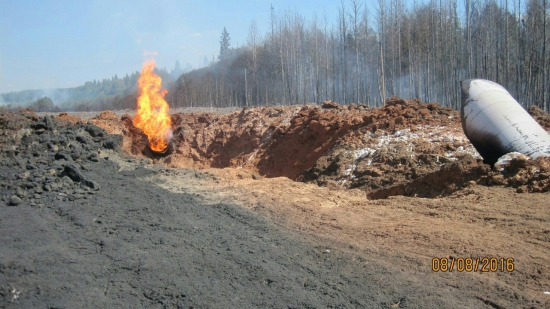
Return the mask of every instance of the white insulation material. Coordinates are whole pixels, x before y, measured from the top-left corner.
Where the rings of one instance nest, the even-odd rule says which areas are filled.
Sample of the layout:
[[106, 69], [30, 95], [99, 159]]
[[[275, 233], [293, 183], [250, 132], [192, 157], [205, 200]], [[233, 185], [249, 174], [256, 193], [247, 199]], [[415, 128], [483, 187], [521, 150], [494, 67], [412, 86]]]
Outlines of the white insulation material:
[[465, 134], [483, 157], [492, 164], [501, 156], [509, 152], [518, 152], [534, 158], [541, 156], [550, 156], [550, 136], [521, 106], [508, 92], [505, 88], [498, 84], [487, 80], [476, 79], [461, 81], [462, 89], [462, 123]]

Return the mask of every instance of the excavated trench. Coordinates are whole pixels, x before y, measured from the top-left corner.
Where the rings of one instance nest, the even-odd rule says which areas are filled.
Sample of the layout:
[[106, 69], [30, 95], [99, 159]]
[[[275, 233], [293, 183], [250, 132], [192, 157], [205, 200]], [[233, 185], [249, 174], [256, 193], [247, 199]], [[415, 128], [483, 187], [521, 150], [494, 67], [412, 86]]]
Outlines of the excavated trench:
[[[514, 186], [520, 192], [538, 192], [550, 190], [549, 177], [550, 165], [547, 159], [517, 163], [497, 169], [486, 165], [462, 131], [459, 112], [440, 106], [436, 103], [423, 103], [418, 100], [409, 101], [393, 97], [384, 106], [376, 109], [360, 105], [341, 106], [333, 102], [325, 102], [322, 106], [312, 105], [247, 108], [228, 114], [200, 113], [177, 113], [171, 115], [173, 136], [169, 149], [163, 154], [152, 152], [148, 146], [147, 137], [141, 130], [134, 127], [131, 116], [125, 115], [120, 118], [108, 110], [90, 121], [112, 133], [122, 134], [124, 138], [122, 149], [130, 154], [151, 158], [153, 162], [179, 168], [245, 168], [253, 171], [264, 177], [286, 177], [298, 181], [312, 182], [337, 189], [360, 188], [372, 199], [383, 198], [393, 195], [403, 195], [423, 197], [445, 196], [474, 184]], [[547, 119], [547, 115], [537, 110], [539, 119]]]

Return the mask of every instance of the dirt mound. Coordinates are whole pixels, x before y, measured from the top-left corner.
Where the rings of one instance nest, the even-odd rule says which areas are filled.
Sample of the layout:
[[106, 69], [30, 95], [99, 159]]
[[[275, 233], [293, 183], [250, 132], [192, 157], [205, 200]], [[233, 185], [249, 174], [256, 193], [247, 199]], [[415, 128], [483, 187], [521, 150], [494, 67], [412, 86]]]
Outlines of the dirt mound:
[[[370, 109], [363, 106], [341, 106], [334, 102], [326, 103], [324, 108], [309, 105], [299, 106], [243, 109], [239, 112], [223, 115], [206, 113], [178, 114], [172, 115], [174, 136], [172, 142], [174, 148], [172, 153], [158, 160], [173, 167], [215, 168], [234, 167], [244, 167], [256, 170], [265, 177], [285, 176], [294, 179], [302, 179], [306, 171], [310, 169], [337, 144], [353, 144], [359, 135], [371, 134], [381, 130], [394, 132], [398, 129], [420, 124], [437, 125], [446, 124], [458, 117], [458, 113], [433, 103], [429, 104], [392, 98], [385, 107], [378, 109]], [[128, 118], [122, 121], [126, 127], [126, 135], [132, 139], [138, 138], [138, 142], [132, 142], [131, 153], [147, 153], [146, 145]], [[91, 120], [99, 126], [106, 127], [95, 120]]]
[[367, 194], [369, 199], [378, 199], [398, 195], [421, 197], [427, 197], [431, 198], [448, 196], [457, 191], [467, 187], [479, 184], [487, 186], [503, 186], [516, 188], [518, 193], [532, 192], [546, 192], [550, 191], [550, 158], [540, 157], [535, 160], [512, 159], [510, 164], [500, 169], [492, 168], [488, 164], [483, 164], [482, 160], [473, 158], [469, 155], [459, 161], [444, 165], [441, 169], [422, 176], [412, 181], [407, 182], [372, 191]]
[[[294, 179], [314, 164], [316, 160], [332, 147], [338, 138], [351, 130], [365, 124], [363, 119], [344, 109], [325, 111], [316, 106], [286, 107], [243, 109], [239, 112], [223, 115], [204, 113], [172, 115], [173, 130], [172, 153], [158, 160], [173, 167], [215, 168], [234, 167], [244, 167], [257, 170], [263, 175], [269, 177], [285, 176]], [[127, 135], [139, 140], [132, 143], [132, 153], [147, 153], [146, 143], [141, 143], [142, 137], [129, 119], [123, 119], [127, 129]]]
[[517, 193], [532, 192], [546, 192], [550, 191], [550, 157], [540, 157], [534, 160], [519, 158], [512, 159], [510, 163], [500, 169], [493, 169], [493, 172], [484, 179], [483, 183], [487, 185], [502, 185], [517, 188]]
[[528, 111], [531, 116], [546, 130], [550, 130], [550, 115], [549, 115], [542, 110], [542, 109], [535, 105], [532, 105], [529, 109]]
[[88, 121], [100, 127], [105, 130], [111, 134], [117, 134], [125, 136], [128, 134], [127, 129], [122, 120], [122, 118], [117, 116], [114, 112], [110, 111], [104, 111], [99, 115], [88, 120]]
[[71, 124], [75, 124], [83, 120], [79, 117], [65, 113], [59, 113], [55, 118], [57, 121]]
[[386, 198], [390, 196], [401, 195], [419, 197], [426, 197], [430, 198], [447, 196], [467, 186], [475, 184], [475, 181], [480, 179], [488, 174], [490, 170], [489, 166], [482, 163], [481, 159], [475, 159], [468, 155], [467, 157], [459, 161], [447, 164], [440, 169], [417, 178], [412, 181], [374, 191], [367, 194], [368, 199], [375, 199]]
[[461, 120], [458, 112], [449, 107], [442, 107], [437, 103], [424, 103], [419, 100], [404, 100], [397, 97], [393, 97], [387, 100], [386, 105], [380, 108], [372, 110], [373, 114], [373, 132], [377, 129], [383, 129], [392, 133], [399, 129], [408, 128], [414, 129], [416, 125], [430, 125], [434, 126], [439, 125], [445, 126]]
[[[2, 130], [2, 134], [0, 135], [7, 136], [18, 134], [15, 131], [19, 130], [27, 126], [30, 121], [35, 121], [39, 119], [39, 116], [34, 112], [30, 110], [23, 110], [18, 113], [13, 114], [9, 113], [0, 114], [0, 130]], [[3, 147], [8, 146], [6, 145], [2, 145]]]
[[[171, 167], [208, 168], [246, 168], [257, 172], [264, 177], [284, 177], [339, 189], [359, 188], [374, 196], [384, 196], [389, 193], [372, 193], [385, 188], [393, 192], [402, 192], [392, 188], [401, 187], [418, 196], [437, 196], [449, 194], [467, 185], [461, 180], [490, 185], [510, 185], [508, 181], [499, 180], [502, 176], [488, 168], [472, 171], [466, 171], [480, 156], [461, 130], [460, 113], [434, 103], [424, 103], [418, 100], [405, 100], [392, 96], [385, 106], [375, 109], [355, 104], [344, 106], [332, 101], [327, 101], [321, 106], [314, 105], [252, 108], [247, 108], [228, 114], [202, 113], [178, 113], [172, 115], [173, 137], [168, 153], [160, 155], [150, 151], [146, 137], [141, 130], [134, 127], [131, 116], [125, 115], [119, 120], [115, 113], [107, 111], [89, 121], [113, 134], [122, 134], [124, 138], [122, 149], [134, 155], [147, 157]], [[537, 193], [541, 180], [545, 177], [543, 172], [530, 188], [518, 189]], [[536, 119], [540, 122], [550, 118], [540, 110], [532, 109], [536, 114]], [[448, 178], [447, 168], [470, 176]], [[441, 182], [433, 185], [433, 190], [427, 192], [422, 188], [428, 181]], [[468, 163], [452, 164], [465, 158]]]
[[466, 156], [479, 156], [462, 132], [460, 125], [458, 112], [442, 107], [435, 103], [426, 104], [419, 101], [407, 101], [394, 97], [388, 100], [386, 106], [368, 111], [372, 123], [343, 136], [327, 154], [318, 159], [314, 166], [305, 173], [303, 180], [337, 188], [360, 188], [368, 192], [409, 182], [423, 176], [437, 171], [443, 166]]
[[98, 120], [118, 120], [119, 118], [116, 114], [115, 112], [109, 110], [101, 112], [98, 116], [97, 116], [91, 119]]
[[122, 143], [122, 137], [118, 135], [111, 135], [95, 125], [79, 122], [73, 125], [62, 115], [55, 118], [51, 116], [38, 117], [35, 113], [24, 111], [18, 114], [3, 114], [0, 118], [0, 123], [3, 133], [0, 137], [0, 144], [4, 147], [0, 157], [0, 172], [3, 180], [0, 185], [3, 189], [1, 198], [5, 203], [15, 206], [26, 200], [32, 205], [39, 204], [43, 195], [54, 192], [69, 200], [84, 198], [89, 194], [93, 194], [100, 189], [98, 183], [85, 176], [87, 171], [91, 171], [93, 165], [101, 161], [99, 154], [101, 149], [119, 150]]

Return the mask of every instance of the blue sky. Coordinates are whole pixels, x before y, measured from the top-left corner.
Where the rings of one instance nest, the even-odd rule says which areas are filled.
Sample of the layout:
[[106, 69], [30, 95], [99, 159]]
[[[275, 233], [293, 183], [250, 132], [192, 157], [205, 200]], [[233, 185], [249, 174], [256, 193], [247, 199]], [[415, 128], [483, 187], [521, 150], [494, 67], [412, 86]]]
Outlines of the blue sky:
[[331, 23], [337, 18], [340, 1], [317, 0], [313, 1], [271, 0], [205, 1], [171, 1], [167, 0], [147, 1], [78, 1], [0, 0], [0, 93], [30, 89], [41, 89], [75, 87], [92, 80], [110, 78], [116, 74], [120, 77], [140, 69], [146, 52], [157, 52], [156, 61], [158, 67], [165, 67], [170, 71], [178, 59], [183, 68], [188, 64], [195, 68], [202, 65], [205, 55], [210, 59], [218, 54], [220, 34], [225, 26], [230, 34], [232, 46], [245, 45], [251, 21], [255, 20], [260, 34], [265, 34], [268, 28], [270, 7], [272, 3], [276, 13], [288, 10], [296, 11], [309, 19], [316, 11], [319, 16], [326, 14]]

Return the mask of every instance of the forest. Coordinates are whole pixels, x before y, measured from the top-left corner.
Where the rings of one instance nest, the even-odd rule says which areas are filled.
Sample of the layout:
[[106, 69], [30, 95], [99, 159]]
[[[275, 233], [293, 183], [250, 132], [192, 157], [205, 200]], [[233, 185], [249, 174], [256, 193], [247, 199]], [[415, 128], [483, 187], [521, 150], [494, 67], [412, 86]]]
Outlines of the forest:
[[[266, 13], [269, 33], [259, 33], [256, 21], [251, 21], [245, 46], [231, 47], [230, 28], [223, 28], [220, 39], [220, 52], [217, 60], [205, 67], [182, 74], [158, 70], [168, 89], [167, 101], [173, 107], [196, 107], [254, 106], [320, 103], [326, 100], [333, 100], [342, 104], [356, 103], [374, 107], [382, 105], [388, 97], [395, 95], [405, 99], [419, 99], [459, 109], [460, 103], [459, 80], [473, 78], [483, 78], [502, 84], [525, 108], [535, 104], [549, 113], [549, 72], [550, 56], [547, 50], [549, 17], [547, 0], [431, 0], [421, 3], [399, 0], [342, 0], [339, 5], [337, 21], [329, 23], [326, 16], [317, 15], [305, 17], [298, 12], [276, 11], [273, 6]], [[46, 109], [97, 110], [135, 107], [137, 72], [123, 78], [114, 77], [110, 80], [88, 82], [83, 86], [64, 90], [68, 100], [50, 97], [54, 104]], [[44, 98], [36, 98], [27, 105], [38, 109], [51, 103]], [[9, 102], [9, 94], [2, 94], [4, 102]], [[24, 92], [10, 94], [22, 97]]]
[[502, 85], [526, 108], [534, 104], [549, 112], [549, 90], [548, 71], [550, 59], [548, 49], [548, 0], [432, 0], [423, 4], [415, 4], [408, 8], [403, 0], [383, 0], [373, 1], [347, 0], [340, 3], [338, 23], [328, 24], [323, 15], [305, 18], [296, 12], [275, 12], [272, 6], [269, 16], [270, 32], [262, 35], [258, 33], [255, 21], [250, 24], [247, 45], [237, 48], [229, 48], [229, 36], [225, 28], [220, 40], [220, 55], [218, 61], [208, 67], [181, 75], [170, 95], [177, 106], [246, 106], [317, 103], [330, 100], [345, 104], [354, 103], [380, 107], [388, 96], [394, 95], [407, 99], [419, 98], [423, 101], [435, 102], [456, 108], [460, 106], [459, 80], [473, 78], [481, 78], [494, 81]]
[[[50, 111], [54, 112], [63, 111], [94, 111], [112, 109], [135, 109], [137, 96], [137, 83], [140, 73], [136, 71], [121, 78], [116, 75], [109, 79], [104, 79], [100, 81], [95, 80], [78, 87], [43, 90], [27, 90], [0, 94], [0, 102], [4, 102], [4, 106], [0, 106], [0, 111], [5, 110], [17, 110], [21, 108], [29, 108], [36, 111]], [[175, 67], [170, 73], [165, 69], [155, 69], [155, 73], [162, 77], [164, 87], [169, 88], [173, 88], [174, 81], [184, 72], [177, 61]]]

